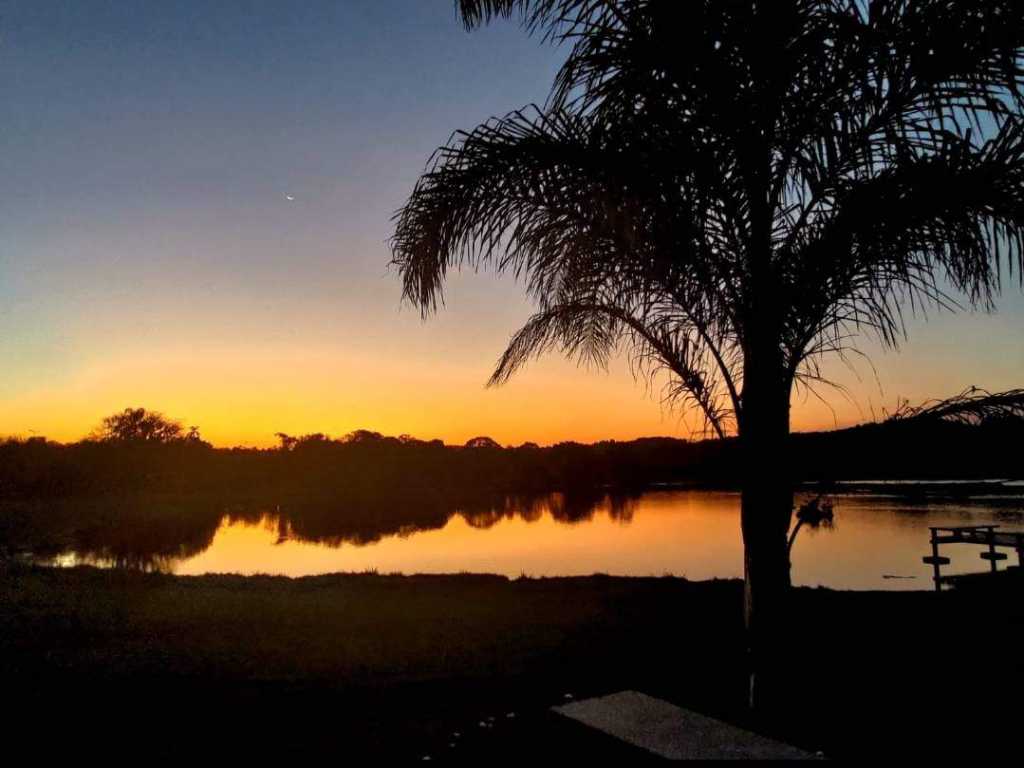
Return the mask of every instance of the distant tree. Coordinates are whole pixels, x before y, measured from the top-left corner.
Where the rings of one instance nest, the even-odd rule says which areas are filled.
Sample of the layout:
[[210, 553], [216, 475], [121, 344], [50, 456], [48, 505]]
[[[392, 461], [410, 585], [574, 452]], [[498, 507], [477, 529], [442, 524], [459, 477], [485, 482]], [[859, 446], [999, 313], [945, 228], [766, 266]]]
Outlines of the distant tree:
[[325, 445], [331, 442], [330, 438], [324, 433], [312, 433], [300, 436], [296, 440], [295, 448], [302, 448]]
[[343, 438], [343, 442], [352, 443], [378, 442], [383, 439], [383, 435], [379, 432], [363, 429], [359, 429], [351, 432]]
[[[161, 413], [140, 408], [127, 408], [120, 412], [104, 418], [101, 424], [94, 433], [94, 438], [102, 442], [172, 443], [183, 439], [183, 428], [181, 423], [166, 417]], [[198, 439], [198, 429], [195, 433]]]
[[279, 450], [286, 452], [293, 450], [299, 439], [295, 437], [282, 432], [278, 432], [274, 434], [279, 440]]
[[489, 437], [485, 436], [480, 436], [469, 439], [463, 446], [467, 448], [478, 449], [482, 448], [491, 449], [500, 449], [501, 445], [496, 441]]
[[406, 297], [428, 314], [439, 305], [446, 275], [461, 266], [488, 266], [522, 280], [538, 311], [514, 336], [490, 380], [500, 384], [536, 355], [549, 350], [602, 366], [622, 343], [632, 350], [639, 371], [667, 371], [670, 395], [702, 412], [711, 431], [740, 437], [746, 619], [755, 670], [785, 644], [785, 610], [790, 579], [787, 540], [794, 500], [787, 452], [793, 387], [821, 382], [821, 357], [848, 352], [853, 338], [866, 330], [893, 347], [903, 338], [905, 307], [954, 307], [953, 293], [967, 304], [990, 308], [1004, 271], [1024, 269], [1024, 4], [1016, 0], [703, 0], [461, 0], [457, 4], [468, 28], [518, 11], [527, 29], [568, 44], [568, 54], [545, 107], [518, 111], [453, 136], [438, 152], [398, 215], [392, 248]]

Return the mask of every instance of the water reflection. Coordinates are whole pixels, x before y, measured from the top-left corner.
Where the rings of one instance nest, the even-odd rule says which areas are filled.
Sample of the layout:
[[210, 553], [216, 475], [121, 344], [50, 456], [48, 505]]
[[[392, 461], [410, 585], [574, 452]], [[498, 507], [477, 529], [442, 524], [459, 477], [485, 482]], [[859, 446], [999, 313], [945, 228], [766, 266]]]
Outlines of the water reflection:
[[442, 529], [456, 516], [474, 529], [487, 530], [504, 520], [518, 519], [532, 524], [546, 516], [566, 526], [589, 521], [600, 511], [617, 521], [629, 523], [639, 493], [589, 491], [467, 499], [448, 505], [434, 501], [383, 494], [370, 498], [324, 499], [313, 496], [274, 504], [248, 503], [225, 504], [221, 500], [198, 497], [121, 496], [102, 499], [30, 503], [7, 502], [0, 504], [0, 551], [58, 564], [88, 564], [145, 570], [173, 570], [175, 565], [209, 549], [219, 529], [256, 526], [273, 533], [277, 546], [291, 542], [312, 543], [332, 548], [373, 545], [388, 537], [409, 537], [419, 533]]
[[[630, 575], [676, 574], [695, 579], [739, 576], [743, 567], [736, 493], [689, 490], [658, 490], [641, 493], [590, 492], [466, 499], [450, 505], [413, 498], [327, 500], [312, 497], [272, 503], [226, 503], [213, 499], [122, 498], [32, 506], [4, 505], [0, 538], [7, 551], [58, 565], [89, 564], [191, 574], [210, 572], [271, 573], [295, 576], [336, 571], [427, 572], [472, 571], [534, 576], [603, 573]], [[1023, 521], [1021, 496], [950, 500], [906, 500], [895, 496], [837, 495], [835, 528], [802, 531], [793, 550], [794, 581], [843, 588], [928, 589], [928, 571], [919, 560], [927, 546], [927, 526], [994, 523], [1018, 529]], [[980, 570], [984, 565], [973, 547], [955, 551], [951, 572]]]

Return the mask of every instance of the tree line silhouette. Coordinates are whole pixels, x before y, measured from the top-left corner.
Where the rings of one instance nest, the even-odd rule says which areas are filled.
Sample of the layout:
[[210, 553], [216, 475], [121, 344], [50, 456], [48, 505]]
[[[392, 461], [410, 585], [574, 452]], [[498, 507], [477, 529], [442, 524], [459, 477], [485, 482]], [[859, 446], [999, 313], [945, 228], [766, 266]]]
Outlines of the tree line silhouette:
[[[475, 437], [460, 447], [404, 435], [394, 437], [362, 429], [336, 439], [322, 433], [293, 436], [281, 431], [277, 448], [215, 448], [201, 438], [197, 427], [187, 430], [159, 413], [138, 408], [105, 418], [100, 429], [82, 441], [63, 445], [40, 437], [0, 441], [0, 499], [42, 499], [139, 492], [208, 494], [230, 501], [294, 496], [360, 499], [388, 505], [436, 503], [446, 506], [492, 500], [502, 495], [642, 488], [659, 483], [687, 482], [730, 487], [738, 486], [739, 443], [736, 439], [690, 440], [660, 437], [582, 444], [568, 441], [544, 447], [531, 443], [505, 448], [489, 437]], [[827, 484], [835, 480], [875, 478], [968, 478], [1021, 477], [1022, 469], [1015, 449], [1024, 433], [1024, 391], [994, 394], [974, 390], [913, 409], [905, 403], [884, 421], [828, 432], [790, 434], [788, 478]]]
[[[0, 441], [0, 555], [28, 554], [43, 561], [73, 551], [80, 561], [146, 570], [170, 570], [176, 562], [206, 550], [223, 521], [274, 526], [279, 541], [297, 540], [334, 546], [371, 544], [384, 537], [440, 529], [458, 514], [472, 527], [487, 528], [511, 516], [534, 522], [546, 513], [564, 525], [589, 520], [602, 511], [619, 520], [630, 520], [635, 501], [644, 490], [673, 482], [738, 489], [735, 467], [740, 446], [735, 439], [693, 441], [653, 437], [633, 441], [502, 447], [490, 437], [476, 437], [459, 446], [359, 429], [337, 440], [321, 433], [294, 436], [281, 432], [277, 448], [216, 448], [161, 413], [135, 407], [107, 417], [87, 439], [64, 445], [38, 437]], [[1024, 436], [1024, 391], [991, 394], [971, 389], [952, 398], [913, 407], [904, 402], [884, 421], [836, 431], [791, 434], [792, 480], [811, 482], [818, 492], [827, 494], [836, 480], [855, 479], [1024, 477], [1015, 449]]]

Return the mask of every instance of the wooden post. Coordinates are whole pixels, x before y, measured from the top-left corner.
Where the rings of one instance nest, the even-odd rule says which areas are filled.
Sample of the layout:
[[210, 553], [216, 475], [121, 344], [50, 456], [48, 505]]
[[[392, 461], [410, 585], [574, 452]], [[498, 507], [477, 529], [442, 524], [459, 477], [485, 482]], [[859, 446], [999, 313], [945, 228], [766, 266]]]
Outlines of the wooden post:
[[937, 532], [935, 528], [930, 528], [931, 547], [932, 553], [930, 558], [923, 558], [926, 563], [931, 563], [933, 568], [933, 579], [935, 587], [935, 591], [941, 592], [941, 582], [940, 567], [941, 559], [939, 555], [937, 536]]
[[985, 534], [989, 547], [987, 552], [980, 553], [981, 558], [989, 561], [992, 573], [997, 572], [997, 561], [1007, 559], [1007, 555], [1001, 552], [996, 552], [995, 528], [999, 526], [984, 526]]

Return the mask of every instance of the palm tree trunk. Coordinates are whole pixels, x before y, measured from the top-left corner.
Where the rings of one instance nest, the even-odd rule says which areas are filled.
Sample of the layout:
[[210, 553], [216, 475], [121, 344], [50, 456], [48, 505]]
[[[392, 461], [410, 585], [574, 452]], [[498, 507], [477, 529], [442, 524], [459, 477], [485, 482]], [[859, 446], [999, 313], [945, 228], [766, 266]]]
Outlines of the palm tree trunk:
[[790, 578], [789, 550], [787, 537], [793, 509], [792, 469], [788, 463], [787, 449], [789, 438], [789, 384], [781, 366], [750, 365], [748, 357], [743, 396], [743, 417], [741, 425], [742, 479], [741, 524], [744, 546], [744, 612], [750, 668], [750, 704], [759, 708], [768, 706], [775, 697], [781, 676], [787, 619]]
[[750, 670], [750, 706], [759, 708], [768, 704], [774, 697], [784, 654], [788, 607], [788, 593], [791, 586], [787, 531], [793, 496], [791, 486], [783, 482], [766, 480], [759, 483], [747, 484], [742, 491], [741, 521], [744, 544], [744, 614]]

